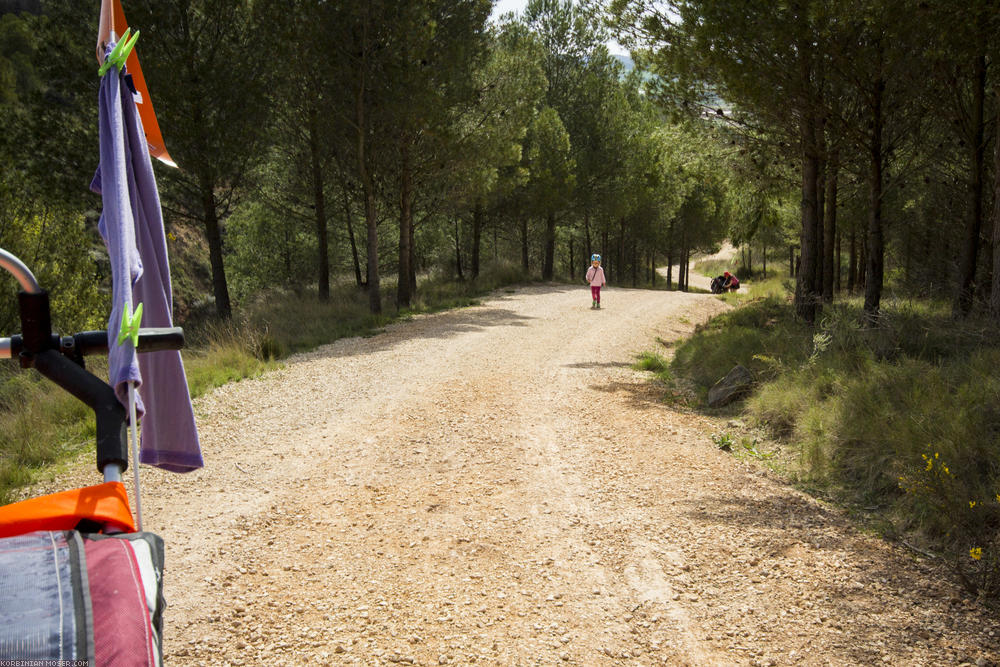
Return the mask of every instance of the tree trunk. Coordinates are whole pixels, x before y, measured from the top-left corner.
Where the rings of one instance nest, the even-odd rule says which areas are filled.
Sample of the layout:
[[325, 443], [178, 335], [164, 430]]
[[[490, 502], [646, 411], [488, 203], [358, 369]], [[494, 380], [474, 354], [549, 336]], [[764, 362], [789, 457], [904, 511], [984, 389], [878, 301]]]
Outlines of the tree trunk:
[[555, 212], [549, 212], [546, 217], [546, 221], [544, 243], [544, 251], [542, 271], [542, 280], [547, 281], [553, 280], [554, 275], [555, 235]]
[[316, 230], [318, 247], [318, 299], [324, 303], [330, 300], [330, 278], [327, 221], [325, 206], [324, 181], [318, 133], [318, 123], [317, 114], [314, 109], [310, 116], [309, 138], [314, 201]]
[[367, 266], [366, 285], [369, 297], [369, 308], [371, 313], [380, 314], [382, 309], [381, 304], [380, 281], [378, 261], [378, 243], [376, 197], [374, 180], [367, 163], [366, 145], [367, 141], [365, 120], [364, 91], [363, 84], [357, 101], [358, 147], [358, 166], [359, 180], [362, 185], [366, 226], [367, 230]]
[[815, 292], [817, 209], [818, 158], [816, 154], [814, 119], [807, 113], [803, 119], [802, 136], [802, 161], [800, 254], [801, 260], [796, 284], [795, 305], [797, 315], [810, 324], [815, 320], [817, 296]]
[[835, 270], [835, 291], [840, 293], [842, 285], [842, 234], [837, 233], [835, 237], [835, 242], [836, 252], [834, 268]]
[[903, 239], [903, 272], [904, 280], [907, 285], [915, 285], [914, 281], [918, 279], [914, 274], [914, 266], [915, 262], [914, 253], [914, 228], [922, 223], [922, 216], [918, 212], [916, 221], [916, 225], [907, 224], [902, 231]]
[[821, 157], [818, 162], [816, 192], [817, 196], [816, 211], [816, 217], [814, 275], [814, 290], [818, 304], [822, 302], [822, 296], [825, 290], [824, 258], [825, 254], [825, 230], [827, 163], [825, 156], [825, 135], [821, 126], [817, 123], [818, 127], [817, 131], [818, 143], [817, 149]]
[[863, 291], [866, 283], [866, 277], [867, 255], [866, 253], [867, 245], [866, 241], [867, 237], [867, 225], [862, 229], [861, 238], [859, 241], [858, 256], [858, 263], [856, 281], [857, 290]]
[[[990, 304], [990, 313], [994, 322], [1000, 323], [1000, 114], [997, 114], [996, 119], [997, 132], [994, 159], [995, 163], [994, 174], [994, 195], [993, 228], [992, 240], [993, 244], [993, 269]], [[1000, 109], [1000, 85], [993, 90]]]
[[667, 290], [673, 289], [673, 275], [674, 253], [673, 230], [674, 226], [674, 222], [672, 219], [668, 228], [668, 234], [669, 244], [667, 248]]
[[873, 83], [871, 112], [872, 128], [869, 149], [869, 208], [866, 255], [864, 314], [867, 325], [873, 326], [878, 323], [880, 311], [880, 301], [884, 275], [884, 239], [882, 222], [883, 154], [882, 150], [884, 117], [882, 108], [885, 82], [880, 72]]
[[368, 144], [368, 122], [366, 101], [368, 92], [369, 42], [369, 16], [364, 20], [361, 52], [362, 58], [359, 68], [358, 88], [355, 92], [355, 118], [357, 137], [358, 178], [361, 185], [364, 204], [364, 210], [367, 232], [367, 252], [366, 285], [368, 291], [370, 312], [374, 314], [382, 313], [378, 254], [377, 213], [376, 202], [375, 181], [369, 165]]
[[349, 195], [346, 183], [342, 183], [342, 192], [344, 213], [351, 251], [352, 260], [357, 286], [362, 288], [363, 282], [357, 245], [353, 228], [351, 207]]
[[492, 227], [493, 233], [493, 259], [495, 263], [499, 261], [499, 227], [496, 223], [496, 218], [497, 217], [493, 216], [493, 221], [494, 223]]
[[852, 227], [849, 237], [849, 260], [847, 284], [847, 288], [849, 293], [853, 294], [857, 286], [858, 270], [859, 263], [858, 258], [857, 235], [856, 230]]
[[585, 211], [584, 216], [585, 239], [586, 247], [586, 256], [589, 257], [593, 254], [593, 248], [592, 244], [590, 228], [589, 223], [589, 211]]
[[379, 266], [377, 224], [377, 214], [374, 189], [374, 184], [369, 181], [370, 176], [363, 174], [366, 184], [364, 188], [365, 192], [365, 211], [367, 234], [367, 251], [366, 286], [369, 297], [369, 308], [371, 313], [380, 314], [382, 310], [381, 300]]
[[622, 275], [622, 271], [625, 267], [625, 218], [623, 217], [618, 219], [618, 242], [615, 246], [615, 269], [618, 273], [616, 275], [621, 279], [621, 283], [624, 284], [626, 276]]
[[958, 288], [952, 312], [953, 317], [962, 318], [968, 316], [972, 306], [975, 289], [975, 281], [982, 224], [985, 150], [984, 131], [984, 116], [986, 77], [986, 60], [984, 55], [976, 55], [973, 67], [974, 71], [971, 140], [968, 154], [971, 177], [969, 216], [966, 225], [959, 266]]
[[530, 269], [529, 264], [528, 230], [528, 223], [527, 218], [522, 215], [520, 221], [521, 241], [522, 267], [525, 273], [525, 279], [527, 279], [527, 275]]
[[411, 296], [415, 296], [417, 293], [416, 263], [415, 224], [409, 225], [409, 252], [410, 256], [409, 267], [409, 274], [408, 276]]
[[212, 279], [217, 315], [220, 319], [229, 320], [232, 314], [231, 305], [224, 265], [221, 232], [221, 226], [218, 219], [214, 190], [210, 179], [205, 177], [201, 179], [201, 188], [202, 206], [212, 272]]
[[686, 254], [685, 249], [681, 246], [678, 268], [678, 275], [677, 279], [678, 285], [678, 289], [682, 291], [686, 291], [685, 275], [686, 263]]
[[825, 247], [826, 185], [828, 174], [828, 148], [825, 115], [825, 59], [819, 58], [816, 65], [816, 71], [818, 99], [816, 106], [814, 131], [816, 154], [818, 158], [816, 192], [816, 217], [815, 222], [813, 272], [813, 291], [815, 295], [817, 311], [822, 308], [823, 297], [826, 287], [826, 278], [824, 270]]
[[835, 279], [834, 268], [836, 237], [839, 158], [837, 151], [833, 151], [828, 161], [827, 168], [824, 225], [823, 264], [823, 288], [822, 295], [824, 303], [832, 303], [833, 299], [835, 280], [839, 281], [839, 274]]
[[571, 281], [574, 279], [576, 272], [575, 266], [574, 245], [573, 239], [571, 236], [568, 241], [568, 276]]
[[409, 138], [405, 136], [400, 139], [399, 152], [400, 185], [399, 196], [400, 213], [399, 220], [397, 299], [397, 307], [407, 307], [411, 305], [412, 297], [410, 281], [412, 252], [410, 247], [411, 237], [410, 230], [413, 224], [412, 213], [412, 176]]
[[681, 265], [679, 269], [679, 273], [678, 280], [681, 291], [688, 291], [689, 281], [688, 275], [689, 267], [689, 252], [686, 226], [682, 229], [681, 248]]
[[461, 248], [460, 226], [462, 221], [456, 216], [454, 226], [454, 240], [457, 278], [464, 283], [463, 262]]
[[685, 236], [685, 241], [683, 251], [683, 267], [682, 265], [684, 284], [683, 291], [687, 292], [690, 288], [689, 278], [690, 280], [690, 249], [687, 243], [686, 234]]
[[281, 251], [284, 259], [284, 267], [283, 286], [291, 286], [292, 280], [292, 254], [291, 250], [292, 246], [292, 233], [288, 226], [285, 226], [283, 242]]
[[638, 286], [639, 257], [638, 254], [638, 244], [634, 238], [632, 242], [631, 254], [632, 256], [631, 260], [632, 266], [631, 270], [632, 286], [634, 288]]
[[484, 206], [481, 198], [477, 197], [473, 210], [473, 234], [471, 254], [471, 272], [473, 281], [479, 276], [480, 270], [480, 252], [484, 213]]
[[791, 245], [789, 247], [789, 277], [794, 278], [797, 274], [796, 270], [795, 251], [795, 246]]
[[609, 267], [608, 264], [609, 264], [608, 259], [605, 255], [609, 254], [609, 232], [606, 224], [602, 232], [602, 240], [600, 249], [602, 257], [605, 260], [602, 265], [604, 266], [606, 273], [610, 268], [616, 270], [618, 268], [613, 266]]

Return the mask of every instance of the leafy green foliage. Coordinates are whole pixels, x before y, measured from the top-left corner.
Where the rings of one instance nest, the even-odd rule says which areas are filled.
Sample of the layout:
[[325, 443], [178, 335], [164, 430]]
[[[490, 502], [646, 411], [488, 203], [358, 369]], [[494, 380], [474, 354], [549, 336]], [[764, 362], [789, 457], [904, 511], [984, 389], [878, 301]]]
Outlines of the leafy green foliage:
[[[26, 263], [44, 289], [49, 287], [53, 326], [60, 331], [73, 332], [81, 330], [103, 328], [103, 318], [99, 315], [107, 305], [108, 295], [99, 289], [104, 282], [91, 252], [94, 242], [93, 234], [87, 230], [82, 216], [63, 213], [57, 209], [33, 205], [32, 200], [23, 198], [24, 190], [0, 179], [0, 246]], [[4, 271], [0, 279], [0, 331], [12, 333], [20, 329], [17, 301], [17, 283]]]
[[728, 433], [713, 433], [710, 437], [712, 441], [720, 450], [728, 452], [732, 451], [734, 442], [732, 436]]
[[717, 317], [678, 347], [671, 369], [706, 389], [737, 361], [753, 369], [762, 382], [745, 404], [748, 415], [798, 454], [798, 464], [787, 471], [799, 480], [854, 505], [875, 506], [902, 531], [916, 533], [930, 546], [945, 553], [973, 592], [1000, 595], [997, 579], [1000, 477], [1000, 439], [1000, 383], [995, 372], [1000, 356], [988, 338], [986, 322], [957, 324], [950, 320], [946, 303], [887, 302], [880, 328], [865, 328], [861, 304], [856, 301], [825, 310], [818, 333], [796, 321], [787, 300], [761, 299]]
[[570, 152], [570, 138], [557, 112], [548, 106], [540, 112], [533, 121], [529, 131], [527, 158], [527, 164], [531, 179], [530, 186], [534, 193], [533, 202], [538, 213], [546, 215], [566, 206], [575, 183], [575, 164]]

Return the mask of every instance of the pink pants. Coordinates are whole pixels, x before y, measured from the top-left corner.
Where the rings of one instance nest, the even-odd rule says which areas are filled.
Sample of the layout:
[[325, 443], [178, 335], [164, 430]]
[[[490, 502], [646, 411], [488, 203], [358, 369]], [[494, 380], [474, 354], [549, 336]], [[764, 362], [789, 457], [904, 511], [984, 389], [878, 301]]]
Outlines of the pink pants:
[[600, 294], [601, 286], [591, 286], [592, 300], [600, 302]]

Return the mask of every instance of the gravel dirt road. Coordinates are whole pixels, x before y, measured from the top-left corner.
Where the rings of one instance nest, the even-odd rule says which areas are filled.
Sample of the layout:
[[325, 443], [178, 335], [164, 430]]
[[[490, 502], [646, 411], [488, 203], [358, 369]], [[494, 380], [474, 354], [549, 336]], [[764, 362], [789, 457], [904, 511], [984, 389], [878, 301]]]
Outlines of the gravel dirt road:
[[484, 664], [503, 665], [986, 665], [998, 660], [1000, 629], [994, 616], [961, 594], [935, 564], [856, 529], [842, 513], [788, 487], [758, 464], [720, 451], [708, 436], [725, 425], [666, 405], [648, 375], [630, 369], [636, 355], [683, 336], [726, 305], [707, 295], [609, 288], [601, 311], [590, 310], [589, 290], [583, 286], [526, 286], [487, 297], [480, 306], [416, 318], [371, 338], [344, 340], [291, 360], [283, 370], [221, 388], [196, 403], [207, 468], [182, 477], [144, 468], [145, 526], [167, 541], [165, 653], [168, 665]]

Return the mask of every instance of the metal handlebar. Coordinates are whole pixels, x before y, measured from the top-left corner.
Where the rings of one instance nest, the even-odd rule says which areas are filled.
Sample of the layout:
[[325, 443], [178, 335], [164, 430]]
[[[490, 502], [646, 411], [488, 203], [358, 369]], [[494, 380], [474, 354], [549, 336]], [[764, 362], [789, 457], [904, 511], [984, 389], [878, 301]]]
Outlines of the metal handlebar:
[[[108, 332], [103, 331], [88, 331], [61, 337], [57, 334], [51, 334], [50, 349], [56, 349], [69, 358], [79, 361], [80, 357], [98, 354], [108, 354]], [[183, 329], [179, 327], [170, 328], [140, 328], [136, 351], [140, 353], [182, 349], [185, 341]], [[18, 334], [7, 338], [0, 338], [0, 359], [17, 358], [24, 349], [23, 335]]]
[[43, 291], [32, 272], [28, 268], [19, 258], [0, 247], [0, 267], [4, 268], [16, 278], [21, 285], [24, 291], [31, 294], [37, 294]]
[[[34, 275], [20, 259], [0, 248], [0, 267], [13, 274], [23, 289], [18, 295], [22, 333], [6, 338], [0, 338], [0, 358], [18, 358], [23, 368], [34, 368], [93, 409], [95, 413], [97, 431], [96, 435], [97, 467], [104, 475], [106, 481], [119, 480], [128, 466], [128, 453], [126, 433], [126, 413], [112, 387], [85, 370], [82, 363], [84, 355], [108, 353], [108, 333], [104, 331], [88, 331], [69, 336], [60, 336], [52, 332], [48, 293], [40, 287]], [[180, 327], [140, 329], [136, 350], [141, 353], [165, 350], [180, 350], [184, 345], [183, 331]]]

